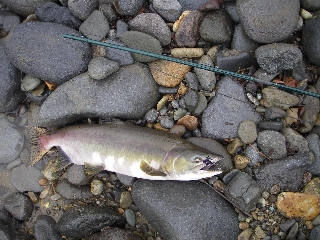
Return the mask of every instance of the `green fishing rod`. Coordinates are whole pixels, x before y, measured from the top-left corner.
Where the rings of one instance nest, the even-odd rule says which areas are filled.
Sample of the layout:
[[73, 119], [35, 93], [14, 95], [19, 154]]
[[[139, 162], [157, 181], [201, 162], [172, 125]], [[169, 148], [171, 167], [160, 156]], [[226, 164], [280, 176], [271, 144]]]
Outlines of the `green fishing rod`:
[[320, 99], [320, 94], [315, 93], [295, 88], [284, 85], [279, 84], [252, 77], [235, 72], [220, 69], [216, 67], [197, 63], [192, 62], [172, 57], [164, 55], [154, 53], [122, 46], [115, 44], [107, 43], [81, 37], [73, 36], [74, 35], [63, 34], [63, 37], [88, 43], [112, 48], [129, 52], [143, 55], [173, 62], [201, 69], [206, 70], [220, 74], [226, 75], [247, 80], [248, 81], [257, 82], [266, 85], [275, 87], [279, 89], [298, 93], [307, 95], [318, 98]]

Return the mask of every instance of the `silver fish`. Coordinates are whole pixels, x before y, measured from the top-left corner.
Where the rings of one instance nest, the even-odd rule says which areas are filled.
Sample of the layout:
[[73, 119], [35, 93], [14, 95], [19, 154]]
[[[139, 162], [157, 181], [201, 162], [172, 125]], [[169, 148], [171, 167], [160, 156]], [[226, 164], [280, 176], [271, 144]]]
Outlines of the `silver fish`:
[[51, 133], [42, 128], [30, 127], [31, 145], [31, 157], [30, 162], [32, 166], [43, 157], [52, 147], [57, 147], [73, 164], [97, 166], [109, 171], [115, 172], [134, 177], [155, 180], [178, 180], [182, 181], [195, 180], [214, 176], [222, 172], [215, 170], [210, 170], [211, 166], [215, 165], [222, 157], [197, 146], [187, 141], [169, 134], [146, 128], [125, 124], [117, 124], [110, 123], [102, 125], [96, 124], [77, 125], [64, 128]]

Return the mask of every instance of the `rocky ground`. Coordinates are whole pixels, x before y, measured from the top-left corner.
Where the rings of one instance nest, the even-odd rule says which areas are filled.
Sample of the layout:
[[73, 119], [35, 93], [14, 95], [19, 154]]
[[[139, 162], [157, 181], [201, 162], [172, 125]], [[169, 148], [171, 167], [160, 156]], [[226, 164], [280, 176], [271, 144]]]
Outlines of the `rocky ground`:
[[[0, 0], [0, 73], [0, 165], [0, 239], [158, 239], [300, 239], [320, 239], [320, 119], [318, 98], [279, 90], [268, 86], [152, 58], [63, 38], [63, 33], [173, 56], [270, 81], [320, 94], [320, 3], [315, 0], [236, 0], [197, 1], [181, 0], [140, 0], [44, 1]], [[100, 124], [118, 120], [173, 133], [224, 157], [222, 164], [225, 172], [210, 179], [186, 182], [143, 180], [105, 171], [90, 175], [83, 166], [64, 164], [55, 160], [62, 157], [54, 149], [33, 167], [28, 167], [30, 147], [27, 126], [42, 126], [52, 130], [76, 123]]]

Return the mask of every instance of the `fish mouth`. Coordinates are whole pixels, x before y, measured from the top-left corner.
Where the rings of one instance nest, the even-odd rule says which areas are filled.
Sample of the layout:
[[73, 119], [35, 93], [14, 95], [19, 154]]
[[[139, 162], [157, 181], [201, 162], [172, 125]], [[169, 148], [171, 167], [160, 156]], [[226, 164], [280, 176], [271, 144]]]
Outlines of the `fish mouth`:
[[208, 157], [200, 164], [198, 165], [202, 167], [198, 170], [210, 171], [210, 168], [215, 165], [218, 161], [222, 159], [222, 157], [217, 159], [213, 159], [209, 157]]

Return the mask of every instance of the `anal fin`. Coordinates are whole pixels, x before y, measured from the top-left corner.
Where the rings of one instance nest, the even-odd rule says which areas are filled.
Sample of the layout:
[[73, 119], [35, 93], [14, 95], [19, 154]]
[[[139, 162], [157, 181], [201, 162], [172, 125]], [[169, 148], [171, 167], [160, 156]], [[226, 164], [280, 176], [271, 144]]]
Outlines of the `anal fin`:
[[161, 176], [165, 177], [168, 175], [162, 171], [158, 169], [156, 169], [152, 167], [147, 163], [144, 161], [142, 161], [140, 165], [140, 169], [148, 175], [153, 176]]

